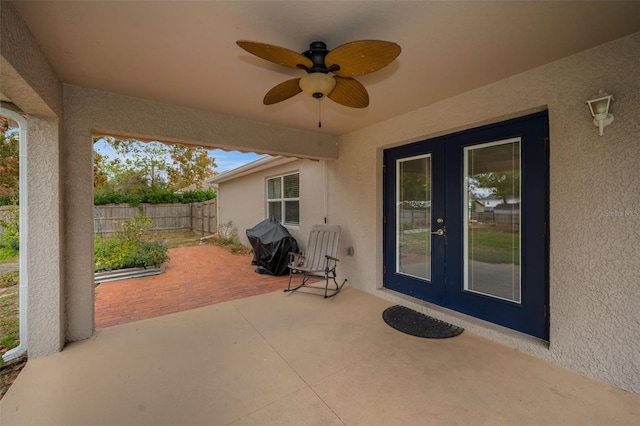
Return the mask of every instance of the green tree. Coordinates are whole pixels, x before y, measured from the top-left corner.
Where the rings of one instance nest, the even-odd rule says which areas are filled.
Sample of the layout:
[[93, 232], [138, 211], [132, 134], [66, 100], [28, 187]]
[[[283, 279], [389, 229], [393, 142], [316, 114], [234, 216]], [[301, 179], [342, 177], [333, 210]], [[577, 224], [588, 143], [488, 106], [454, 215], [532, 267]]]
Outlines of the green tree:
[[98, 191], [103, 190], [109, 188], [109, 179], [106, 170], [107, 167], [105, 163], [106, 160], [104, 156], [99, 153], [94, 151], [93, 160], [93, 170], [94, 186], [94, 190]]
[[520, 170], [508, 170], [510, 171], [483, 173], [472, 176], [475, 183], [475, 189], [486, 189], [490, 191], [492, 195], [502, 198], [503, 201], [506, 205], [508, 197], [520, 198]]
[[205, 179], [214, 175], [213, 168], [217, 167], [215, 159], [209, 156], [207, 151], [201, 147], [189, 147], [181, 145], [173, 145], [171, 148], [171, 156], [172, 164], [167, 168], [169, 185], [171, 189], [176, 190], [192, 185], [196, 185], [198, 190]]
[[8, 119], [4, 117], [0, 117], [0, 196], [11, 197], [17, 197], [19, 193], [19, 138], [17, 129], [10, 129]]
[[121, 140], [111, 137], [95, 137], [94, 143], [102, 139], [116, 152], [117, 158], [111, 158], [98, 152], [94, 159], [94, 187], [96, 191], [108, 189], [124, 193], [141, 193], [148, 189], [155, 190], [162, 189], [177, 190], [192, 184], [198, 184], [213, 175], [213, 170], [216, 166], [214, 158], [210, 157], [204, 148], [178, 145], [169, 145], [159, 142], [143, 142], [131, 139]]
[[118, 157], [113, 159], [109, 159], [105, 164], [107, 174], [116, 187], [123, 185], [129, 185], [133, 182], [137, 187], [141, 182], [153, 188], [158, 187], [163, 187], [167, 184], [165, 178], [169, 163], [170, 147], [160, 142], [150, 142], [146, 143], [131, 139], [122, 140], [111, 137], [102, 137], [115, 151]]
[[400, 189], [400, 199], [404, 201], [425, 201], [430, 199], [430, 189], [428, 177], [423, 173], [405, 173], [402, 177], [402, 183]]

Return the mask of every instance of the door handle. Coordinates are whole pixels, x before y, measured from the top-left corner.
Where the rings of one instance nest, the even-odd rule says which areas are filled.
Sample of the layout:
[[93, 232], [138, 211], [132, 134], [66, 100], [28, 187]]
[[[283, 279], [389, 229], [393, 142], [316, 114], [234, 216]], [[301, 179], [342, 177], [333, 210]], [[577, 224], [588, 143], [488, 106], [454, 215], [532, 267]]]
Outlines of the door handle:
[[445, 236], [445, 227], [444, 227], [430, 233], [433, 235], [444, 236]]

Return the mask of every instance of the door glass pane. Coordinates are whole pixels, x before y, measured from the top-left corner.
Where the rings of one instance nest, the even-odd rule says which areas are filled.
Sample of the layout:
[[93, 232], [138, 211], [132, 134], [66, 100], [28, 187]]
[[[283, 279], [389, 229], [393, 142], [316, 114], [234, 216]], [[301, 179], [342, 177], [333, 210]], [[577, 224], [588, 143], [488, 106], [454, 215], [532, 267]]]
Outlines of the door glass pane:
[[398, 246], [396, 252], [396, 271], [405, 274], [427, 280], [431, 280], [431, 237], [430, 233], [431, 217], [431, 155], [426, 155], [397, 160], [396, 217], [396, 242]]
[[521, 183], [520, 138], [471, 146], [464, 148], [465, 189], [464, 212], [464, 290], [471, 291], [519, 303], [521, 299], [520, 254]]

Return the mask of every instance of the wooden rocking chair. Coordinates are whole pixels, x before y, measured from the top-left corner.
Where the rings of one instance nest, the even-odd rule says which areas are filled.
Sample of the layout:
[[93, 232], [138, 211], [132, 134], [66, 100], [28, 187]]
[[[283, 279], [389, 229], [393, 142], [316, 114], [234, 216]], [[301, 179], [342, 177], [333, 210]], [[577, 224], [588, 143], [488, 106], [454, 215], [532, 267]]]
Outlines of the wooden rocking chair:
[[[340, 226], [314, 225], [310, 233], [305, 255], [290, 252], [290, 261], [288, 265], [290, 272], [288, 287], [284, 291], [298, 291], [328, 298], [336, 295], [346, 283], [346, 278], [340, 285], [336, 280], [336, 267], [339, 260], [336, 256], [339, 244]], [[308, 280], [324, 280], [324, 287], [308, 285]], [[294, 277], [301, 278], [301, 283], [293, 288], [292, 281]], [[329, 279], [333, 280], [335, 288], [329, 288]], [[311, 291], [299, 291], [302, 289], [308, 289]]]

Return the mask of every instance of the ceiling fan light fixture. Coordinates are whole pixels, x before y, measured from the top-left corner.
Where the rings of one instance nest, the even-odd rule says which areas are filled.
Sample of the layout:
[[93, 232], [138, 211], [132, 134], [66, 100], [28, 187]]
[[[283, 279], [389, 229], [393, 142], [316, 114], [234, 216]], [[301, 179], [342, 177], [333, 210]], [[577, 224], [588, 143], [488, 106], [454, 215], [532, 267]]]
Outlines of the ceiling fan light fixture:
[[328, 74], [320, 72], [316, 72], [314, 73], [310, 73], [301, 78], [299, 82], [299, 85], [303, 92], [307, 93], [319, 100], [321, 100], [332, 92], [336, 85], [336, 81], [334, 77]]

